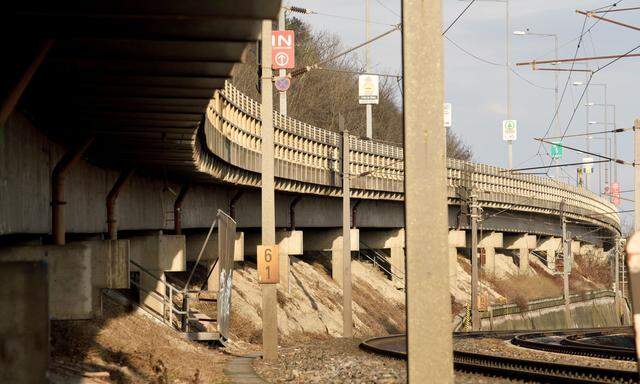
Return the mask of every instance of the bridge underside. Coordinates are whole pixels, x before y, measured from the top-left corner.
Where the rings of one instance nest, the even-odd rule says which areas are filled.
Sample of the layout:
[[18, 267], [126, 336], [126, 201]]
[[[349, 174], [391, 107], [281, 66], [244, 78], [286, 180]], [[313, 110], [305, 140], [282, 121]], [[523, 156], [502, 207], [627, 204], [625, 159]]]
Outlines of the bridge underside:
[[193, 164], [192, 142], [197, 128], [202, 121], [205, 109], [215, 90], [224, 87], [224, 81], [230, 78], [234, 65], [242, 60], [246, 47], [258, 39], [262, 19], [275, 19], [280, 7], [280, 0], [196, 1], [179, 1], [163, 0], [148, 2], [110, 1], [74, 1], [62, 3], [30, 0], [5, 4], [0, 23], [6, 55], [0, 64], [0, 96], [10, 95], [16, 90], [16, 74], [24, 74], [40, 55], [44, 57], [21, 100], [20, 107], [49, 134], [69, 147], [92, 135], [96, 140], [87, 154], [92, 162], [107, 167], [137, 167], [139, 172], [207, 182], [215, 180], [198, 172]]

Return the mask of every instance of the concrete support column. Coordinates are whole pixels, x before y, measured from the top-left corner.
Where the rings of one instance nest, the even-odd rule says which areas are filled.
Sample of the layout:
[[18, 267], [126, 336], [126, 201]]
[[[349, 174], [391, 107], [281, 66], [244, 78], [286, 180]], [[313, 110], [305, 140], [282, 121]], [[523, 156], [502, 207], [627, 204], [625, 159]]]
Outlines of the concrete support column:
[[401, 228], [392, 230], [364, 230], [360, 232], [360, 242], [364, 247], [376, 250], [379, 249], [390, 249], [390, 265], [392, 274], [391, 278], [397, 288], [404, 288], [405, 264], [405, 230]]
[[535, 235], [523, 234], [521, 235], [516, 235], [504, 236], [504, 248], [512, 250], [517, 250], [519, 255], [519, 274], [525, 274], [529, 273], [529, 256], [530, 250], [535, 249], [537, 245], [537, 240]]
[[455, 286], [457, 278], [457, 248], [462, 248], [466, 247], [466, 232], [463, 230], [449, 230], [448, 235], [448, 246], [449, 268], [449, 278], [450, 286]]
[[[342, 244], [343, 240], [342, 235], [342, 229], [329, 229], [325, 230], [309, 230], [304, 232], [304, 250], [311, 251], [331, 251], [332, 278], [342, 288], [342, 263], [344, 258], [342, 250], [343, 248]], [[358, 251], [360, 239], [359, 234], [359, 229], [350, 229], [351, 251]]]
[[279, 246], [280, 259], [279, 262], [279, 273], [280, 281], [279, 286], [287, 292], [289, 288], [290, 266], [290, 255], [303, 255], [303, 231], [293, 231], [277, 231], [276, 236], [277, 242]]
[[556, 270], [556, 266], [555, 262], [556, 258], [556, 253], [562, 252], [562, 239], [557, 237], [542, 237], [538, 242], [538, 246], [536, 250], [545, 252], [546, 254], [547, 267], [554, 272]]
[[504, 241], [503, 234], [499, 232], [490, 232], [488, 233], [483, 233], [480, 237], [479, 235], [478, 248], [483, 250], [485, 257], [485, 264], [483, 267], [484, 271], [489, 274], [495, 275], [499, 274], [496, 268], [496, 254], [495, 249], [504, 247]]
[[487, 274], [496, 275], [496, 255], [495, 248], [493, 247], [482, 247], [485, 257], [485, 263], [483, 267], [483, 268]]

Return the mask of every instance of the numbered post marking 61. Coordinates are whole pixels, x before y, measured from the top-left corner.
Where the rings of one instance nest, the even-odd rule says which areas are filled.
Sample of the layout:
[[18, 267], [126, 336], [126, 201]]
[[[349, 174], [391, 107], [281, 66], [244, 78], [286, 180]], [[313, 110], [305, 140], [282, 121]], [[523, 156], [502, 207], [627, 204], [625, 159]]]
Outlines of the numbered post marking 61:
[[257, 248], [257, 256], [258, 282], [261, 284], [275, 284], [279, 283], [279, 250], [277, 245], [259, 245]]

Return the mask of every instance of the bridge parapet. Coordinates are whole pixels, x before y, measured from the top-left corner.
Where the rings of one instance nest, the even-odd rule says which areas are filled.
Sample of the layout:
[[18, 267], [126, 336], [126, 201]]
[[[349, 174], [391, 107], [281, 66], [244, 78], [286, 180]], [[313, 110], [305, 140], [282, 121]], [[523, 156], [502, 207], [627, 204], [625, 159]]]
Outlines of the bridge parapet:
[[[568, 217], [619, 230], [619, 219], [614, 204], [590, 192], [552, 179], [535, 176], [509, 173], [506, 169], [448, 158], [448, 195], [450, 204], [460, 204], [460, 188], [472, 188], [476, 190], [484, 207], [558, 215], [562, 200]], [[259, 187], [261, 135], [260, 104], [227, 83], [223, 92], [216, 92], [207, 109], [204, 133], [206, 148], [227, 164], [198, 164], [201, 170], [219, 177], [226, 181]], [[314, 126], [275, 112], [274, 116], [276, 152], [276, 188], [283, 191], [333, 196], [341, 196], [340, 157], [341, 134]], [[402, 200], [404, 176], [402, 146], [350, 136], [350, 172], [352, 176], [352, 194], [354, 198], [393, 200]], [[205, 158], [196, 148], [195, 159], [197, 164]]]

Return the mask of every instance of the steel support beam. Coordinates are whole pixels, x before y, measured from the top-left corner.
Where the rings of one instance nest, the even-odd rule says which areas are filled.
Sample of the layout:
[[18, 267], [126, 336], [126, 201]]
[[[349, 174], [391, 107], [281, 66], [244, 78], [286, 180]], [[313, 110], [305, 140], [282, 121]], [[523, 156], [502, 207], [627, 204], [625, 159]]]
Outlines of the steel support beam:
[[445, 144], [445, 131], [442, 124], [444, 92], [443, 85], [442, 39], [441, 35], [442, 13], [440, 0], [403, 0], [402, 7], [404, 122], [406, 253], [408, 364], [408, 383], [453, 383], [453, 368], [450, 295], [449, 290], [447, 246], [448, 234]]
[[109, 237], [112, 241], [117, 239], [118, 226], [117, 223], [117, 199], [120, 192], [125, 184], [134, 172], [134, 168], [130, 168], [121, 172], [121, 173], [114, 184], [112, 188], [109, 192], [106, 199], [107, 219], [107, 225]]
[[91, 145], [94, 141], [94, 137], [89, 137], [80, 145], [66, 153], [56, 165], [52, 173], [51, 181], [52, 185], [52, 231], [53, 241], [55, 245], [65, 245], [65, 233], [66, 231], [64, 213], [64, 206], [66, 203], [64, 200], [64, 193], [65, 177], [66, 173], [73, 165], [79, 161], [81, 157]]

